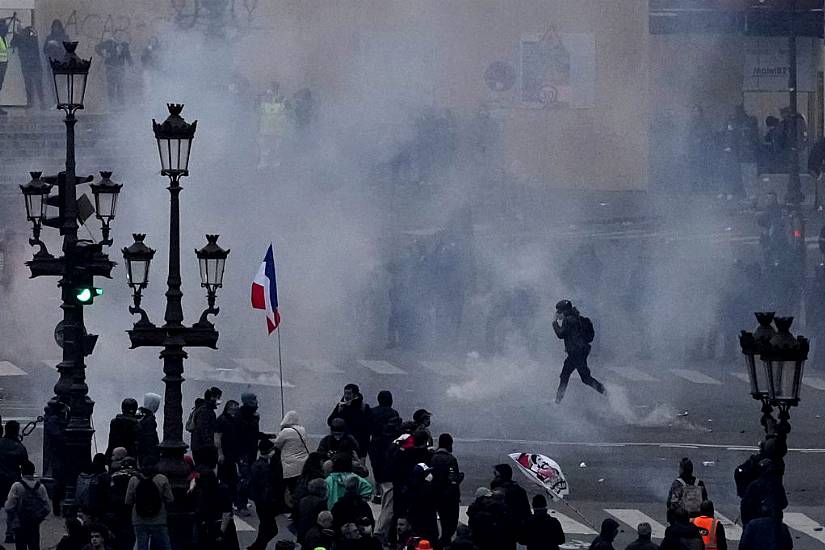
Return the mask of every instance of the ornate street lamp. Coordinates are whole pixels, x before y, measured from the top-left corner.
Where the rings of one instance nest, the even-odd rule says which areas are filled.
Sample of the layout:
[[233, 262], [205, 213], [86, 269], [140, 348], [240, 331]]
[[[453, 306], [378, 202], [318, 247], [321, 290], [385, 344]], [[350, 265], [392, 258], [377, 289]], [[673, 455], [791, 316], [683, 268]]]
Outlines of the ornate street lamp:
[[41, 178], [41, 172], [34, 171], [29, 173], [32, 179], [26, 185], [19, 185], [24, 196], [27, 218], [32, 224], [33, 238], [28, 242], [33, 246], [39, 246], [39, 250], [34, 257], [45, 258], [53, 257], [48, 252], [45, 245], [40, 239], [40, 235], [42, 224], [46, 216], [47, 204], [46, 200], [50, 192], [52, 186], [44, 182]]
[[113, 242], [109, 237], [109, 224], [115, 218], [117, 201], [122, 185], [114, 182], [110, 179], [113, 172], [107, 171], [100, 171], [101, 180], [90, 185], [94, 197], [96, 216], [102, 223], [102, 243], [110, 246]]
[[128, 311], [141, 317], [128, 332], [132, 347], [161, 347], [165, 389], [163, 412], [163, 440], [160, 445], [160, 471], [169, 478], [174, 490], [180, 497], [170, 511], [170, 533], [174, 542], [188, 543], [191, 526], [188, 522], [192, 515], [185, 505], [189, 470], [183, 459], [187, 446], [183, 439], [183, 414], [182, 391], [184, 360], [188, 355], [184, 348], [205, 347], [215, 349], [219, 334], [206, 316], [218, 314], [215, 302], [217, 289], [221, 287], [226, 259], [229, 253], [217, 244], [218, 235], [207, 235], [208, 244], [196, 252], [201, 274], [201, 285], [207, 289], [208, 306], [197, 322], [190, 326], [184, 324], [182, 301], [180, 258], [180, 181], [182, 176], [188, 176], [188, 163], [197, 122], [189, 124], [180, 116], [184, 105], [168, 104], [170, 116], [161, 124], [153, 120], [153, 130], [157, 141], [162, 175], [169, 177], [170, 207], [170, 231], [166, 303], [163, 326], [157, 326], [150, 322], [146, 313], [140, 306], [141, 292], [148, 284], [150, 263], [155, 252], [143, 243], [144, 235], [134, 234], [135, 243], [123, 250], [134, 304]]
[[[809, 342], [804, 336], [795, 337], [789, 332], [794, 317], [775, 317], [773, 312], [755, 313], [760, 326], [752, 333], [743, 330], [740, 336], [740, 346], [745, 357], [752, 397], [762, 402], [762, 424], [769, 436], [779, 436], [783, 438], [790, 432], [790, 408], [798, 405], [804, 366], [809, 350]], [[773, 407], [779, 408], [779, 423], [772, 417]], [[770, 325], [774, 322], [776, 330]]]
[[153, 118], [153, 128], [157, 142], [161, 165], [161, 174], [177, 179], [181, 176], [188, 176], [188, 167], [192, 141], [196, 130], [197, 120], [189, 125], [180, 115], [184, 106], [180, 104], [167, 104], [170, 115], [164, 122], [159, 124]]
[[77, 110], [84, 108], [84, 102], [86, 86], [91, 59], [82, 59], [75, 52], [78, 42], [63, 42], [65, 53], [63, 59], [50, 59], [58, 108], [63, 110], [70, 116]]

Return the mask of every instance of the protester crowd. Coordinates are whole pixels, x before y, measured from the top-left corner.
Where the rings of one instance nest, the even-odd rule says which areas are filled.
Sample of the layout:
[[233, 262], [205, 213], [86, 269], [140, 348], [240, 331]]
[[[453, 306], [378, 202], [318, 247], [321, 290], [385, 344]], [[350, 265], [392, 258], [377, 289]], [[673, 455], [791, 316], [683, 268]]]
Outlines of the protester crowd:
[[[489, 487], [478, 487], [467, 511], [468, 525], [458, 524], [463, 474], [453, 450], [453, 436], [444, 432], [434, 439], [430, 430], [432, 414], [422, 407], [406, 422], [393, 407], [393, 394], [385, 390], [378, 393], [376, 406], [369, 407], [356, 384], [348, 384], [328, 418], [329, 434], [312, 445], [296, 411], [286, 412], [277, 433], [261, 432], [256, 395], [243, 392], [239, 401], [228, 399], [218, 415], [222, 390], [212, 387], [196, 402], [184, 426], [191, 435], [191, 453], [184, 456], [184, 476], [171, 480], [158, 470], [160, 453], [155, 415], [162, 398], [147, 392], [141, 408], [134, 399], [124, 399], [121, 413], [111, 420], [107, 451], [96, 455], [76, 479], [74, 498], [78, 511], [66, 517], [66, 532], [57, 549], [163, 550], [171, 548], [168, 517], [185, 509], [193, 513], [191, 547], [230, 550], [239, 549], [234, 517], [256, 514], [260, 524], [250, 550], [264, 550], [279, 534], [277, 516], [286, 515], [291, 535], [276, 540], [276, 548], [295, 548], [294, 538], [305, 549], [366, 550], [515, 550], [519, 543], [529, 550], [558, 549], [566, 540], [560, 521], [548, 513], [547, 497], [537, 493], [530, 502], [527, 491], [515, 480], [510, 464], [496, 464]], [[744, 529], [739, 549], [792, 549], [792, 540], [781, 516], [788, 503], [782, 483], [784, 439], [769, 435], [758, 451], [734, 472]], [[19, 423], [9, 420], [0, 439], [0, 491], [6, 491], [7, 541], [19, 550], [40, 548], [40, 524], [52, 513], [61, 514], [61, 502], [49, 496], [21, 442]], [[627, 550], [728, 549], [724, 527], [716, 516], [706, 485], [695, 476], [690, 458], [683, 458], [666, 500], [668, 525], [660, 547], [651, 542], [651, 525], [639, 524], [638, 537]], [[611, 550], [620, 525], [608, 517], [590, 546], [591, 550]], [[377, 518], [368, 502], [381, 505]]]

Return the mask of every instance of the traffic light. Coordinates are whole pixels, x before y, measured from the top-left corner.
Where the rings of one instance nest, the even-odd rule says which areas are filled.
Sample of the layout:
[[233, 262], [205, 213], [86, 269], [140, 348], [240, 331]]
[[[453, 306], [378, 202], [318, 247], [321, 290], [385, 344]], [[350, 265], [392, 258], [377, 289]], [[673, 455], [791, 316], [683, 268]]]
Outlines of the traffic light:
[[75, 297], [78, 303], [82, 305], [88, 305], [92, 304], [95, 298], [103, 294], [103, 289], [101, 288], [90, 286], [83, 286], [75, 289]]

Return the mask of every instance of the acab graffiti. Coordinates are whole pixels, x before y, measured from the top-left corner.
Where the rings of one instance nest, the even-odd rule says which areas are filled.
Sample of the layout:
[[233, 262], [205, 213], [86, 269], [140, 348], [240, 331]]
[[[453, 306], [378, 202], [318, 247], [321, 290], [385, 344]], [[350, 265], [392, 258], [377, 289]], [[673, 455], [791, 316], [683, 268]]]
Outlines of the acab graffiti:
[[80, 13], [75, 9], [64, 20], [64, 25], [69, 36], [99, 41], [109, 38], [113, 38], [116, 34], [121, 34], [127, 41], [131, 41], [135, 35], [149, 35], [154, 34], [162, 23], [170, 20], [171, 16], [156, 16], [150, 19], [138, 14], [129, 15], [117, 14]]

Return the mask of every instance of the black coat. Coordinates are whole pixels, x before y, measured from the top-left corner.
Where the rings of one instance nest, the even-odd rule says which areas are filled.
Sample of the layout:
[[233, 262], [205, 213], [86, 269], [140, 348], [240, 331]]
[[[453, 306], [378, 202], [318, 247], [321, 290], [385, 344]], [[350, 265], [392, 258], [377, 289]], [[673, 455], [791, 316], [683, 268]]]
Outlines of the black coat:
[[775, 469], [763, 474], [749, 485], [741, 502], [740, 509], [742, 524], [746, 525], [752, 520], [763, 516], [763, 503], [769, 503], [773, 509], [779, 511], [787, 508], [788, 502], [782, 479], [781, 473]]
[[527, 550], [559, 550], [559, 546], [565, 542], [565, 536], [559, 520], [545, 513], [535, 513], [527, 519], [522, 527], [519, 538], [519, 542], [527, 547]]
[[336, 405], [327, 420], [327, 424], [331, 426], [333, 419], [340, 418], [346, 422], [346, 426], [348, 433], [354, 437], [359, 446], [358, 455], [362, 457], [366, 455], [369, 448], [370, 434], [370, 425], [371, 411], [369, 405], [363, 402], [363, 397], [359, 396], [350, 403], [342, 405]]
[[258, 445], [262, 437], [260, 430], [260, 418], [256, 407], [251, 407], [246, 405], [242, 405], [239, 410], [238, 425], [239, 432], [238, 436], [240, 449], [240, 460], [250, 465], [256, 460], [258, 452]]
[[349, 455], [360, 455], [359, 450], [359, 444], [353, 436], [346, 434], [340, 439], [330, 434], [321, 439], [317, 451], [330, 460], [336, 454], [341, 453]]
[[316, 527], [318, 514], [323, 511], [327, 510], [327, 497], [309, 494], [298, 501], [295, 511], [296, 538], [301, 543], [306, 535], [314, 525]]
[[159, 456], [159, 438], [157, 430], [157, 420], [154, 413], [147, 409], [139, 408], [139, 434], [137, 450], [138, 465], [147, 456]]
[[532, 514], [528, 497], [526, 491], [516, 482], [512, 480], [505, 481], [495, 480], [491, 484], [491, 489], [502, 488], [505, 492], [505, 504], [511, 537], [514, 541], [517, 537], [522, 525]]
[[400, 415], [394, 408], [385, 406], [379, 406], [371, 409], [370, 420], [370, 439], [368, 452], [374, 476], [378, 484], [391, 481], [386, 471], [387, 459], [387, 453], [395, 438], [400, 435]]
[[704, 546], [699, 529], [694, 525], [690, 523], [687, 524], [675, 523], [668, 526], [666, 529], [664, 538], [660, 546], [660, 550], [685, 550], [681, 540], [688, 539], [699, 539], [700, 545]]
[[746, 526], [740, 541], [739, 550], [791, 550], [793, 547], [793, 542], [787, 526], [777, 519], [771, 518], [757, 518], [749, 522]]
[[552, 325], [555, 333], [558, 338], [563, 340], [565, 345], [565, 350], [568, 354], [573, 353], [579, 353], [585, 351], [589, 351], [590, 345], [585, 338], [580, 315], [577, 309], [573, 308], [572, 312], [565, 315], [560, 324], [555, 320]]
[[460, 472], [457, 459], [453, 454], [444, 449], [439, 449], [432, 455], [431, 465], [433, 472], [433, 479], [432, 484], [437, 499], [448, 499], [457, 501], [460, 497], [460, 484], [465, 476]]
[[333, 527], [336, 533], [339, 533], [342, 526], [347, 523], [360, 523], [359, 520], [365, 517], [370, 520], [370, 525], [375, 525], [375, 522], [372, 510], [368, 503], [357, 493], [353, 494], [349, 493], [341, 497], [333, 506], [331, 512], [333, 516]]
[[333, 533], [331, 532], [326, 533], [316, 524], [307, 532], [303, 540], [302, 548], [307, 548], [313, 550], [320, 547], [328, 550], [332, 550], [334, 541]]
[[110, 427], [108, 444], [105, 457], [110, 458], [114, 449], [121, 446], [127, 450], [128, 456], [137, 457], [137, 448], [140, 437], [140, 428], [137, 416], [133, 415], [119, 414], [110, 422]]
[[499, 550], [508, 546], [508, 526], [506, 518], [506, 508], [504, 504], [491, 497], [479, 497], [468, 507], [468, 525], [471, 530], [473, 541], [480, 550]]

